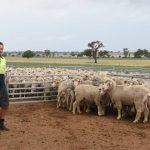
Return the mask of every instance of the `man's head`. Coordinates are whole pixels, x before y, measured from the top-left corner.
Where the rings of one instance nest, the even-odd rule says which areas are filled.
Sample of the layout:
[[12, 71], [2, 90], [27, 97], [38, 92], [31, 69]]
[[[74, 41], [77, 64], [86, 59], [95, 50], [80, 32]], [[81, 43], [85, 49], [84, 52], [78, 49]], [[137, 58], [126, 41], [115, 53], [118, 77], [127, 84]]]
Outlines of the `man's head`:
[[4, 45], [1, 41], [0, 43], [0, 56], [2, 56], [4, 47]]

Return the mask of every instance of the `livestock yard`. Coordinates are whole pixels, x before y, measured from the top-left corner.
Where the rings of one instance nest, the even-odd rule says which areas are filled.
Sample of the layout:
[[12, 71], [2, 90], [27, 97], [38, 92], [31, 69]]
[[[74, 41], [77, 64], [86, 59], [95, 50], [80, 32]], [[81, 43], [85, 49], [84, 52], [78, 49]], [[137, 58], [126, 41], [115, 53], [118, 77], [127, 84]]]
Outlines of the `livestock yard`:
[[127, 150], [150, 150], [150, 141], [149, 143], [150, 135], [150, 123], [145, 124], [141, 123], [135, 124], [132, 123], [132, 118], [124, 118], [120, 121], [116, 120], [116, 115], [108, 113], [103, 117], [98, 117], [95, 112], [88, 114], [83, 113], [82, 115], [72, 115], [72, 113], [62, 109], [56, 109], [56, 102], [46, 102], [48, 103], [23, 104], [11, 105], [8, 113], [7, 120], [7, 125], [11, 128], [11, 132], [0, 132], [0, 149], [3, 150], [66, 150]]
[[[16, 67], [7, 67], [7, 82], [11, 104], [6, 119], [7, 126], [12, 130], [7, 132], [0, 132], [0, 150], [60, 150], [115, 150], [146, 150], [150, 149], [150, 120], [146, 123], [143, 123], [143, 119], [146, 122], [145, 117], [147, 107], [150, 108], [149, 91], [150, 86], [149, 81], [149, 74], [145, 74], [145, 76], [137, 71], [131, 72], [128, 71], [128, 78], [122, 77], [113, 77], [108, 75], [108, 70], [104, 72], [100, 71], [86, 70], [82, 68], [67, 69], [67, 68], [57, 68], [56, 66], [62, 64], [52, 59], [53, 62], [48, 61], [47, 57], [44, 62], [48, 65], [57, 64], [55, 67], [42, 67], [38, 65], [39, 58], [29, 59], [29, 64], [25, 65], [22, 58], [10, 59], [9, 60], [9, 65], [16, 65]], [[76, 99], [77, 97], [77, 87], [85, 85], [102, 91], [105, 87], [105, 81], [108, 79], [119, 86], [136, 87], [140, 87], [145, 92], [144, 97], [144, 106], [142, 116], [140, 120], [136, 120], [136, 111], [139, 112], [138, 107], [130, 106], [133, 108], [123, 108], [124, 114], [120, 120], [117, 120], [117, 109], [112, 106], [112, 102], [102, 103], [102, 97], [99, 103], [103, 104], [100, 113], [96, 107], [98, 107], [97, 103], [94, 104], [95, 100], [86, 103], [87, 98], [81, 103], [80, 108], [82, 113], [81, 114], [77, 105], [77, 113], [74, 105], [70, 102], [74, 100], [71, 91], [75, 92]], [[86, 65], [91, 64], [91, 60], [83, 59], [82, 62], [76, 62], [77, 58], [71, 64], [69, 59], [60, 59], [64, 65], [82, 65], [82, 64]], [[130, 60], [132, 61], [136, 61], [134, 67], [145, 67], [149, 66], [149, 61], [145, 60], [141, 60], [138, 66], [138, 60]], [[134, 74], [141, 75], [142, 78], [133, 77]], [[121, 64], [121, 60], [115, 60], [120, 61], [117, 65], [126, 66]], [[111, 70], [111, 73], [118, 74], [117, 72]], [[82, 97], [86, 97], [92, 90], [86, 93], [88, 94]], [[129, 60], [127, 66], [131, 66]], [[35, 67], [30, 67], [36, 63]], [[68, 86], [66, 89], [62, 89], [66, 86]], [[136, 100], [135, 104], [140, 101]], [[112, 60], [111, 65], [114, 65]], [[83, 92], [80, 89], [78, 92]], [[99, 60], [100, 65], [102, 61]], [[21, 67], [18, 66], [20, 62]], [[139, 123], [133, 123], [133, 121], [137, 122]], [[73, 88], [71, 87], [73, 82]], [[90, 103], [90, 109], [88, 109]]]

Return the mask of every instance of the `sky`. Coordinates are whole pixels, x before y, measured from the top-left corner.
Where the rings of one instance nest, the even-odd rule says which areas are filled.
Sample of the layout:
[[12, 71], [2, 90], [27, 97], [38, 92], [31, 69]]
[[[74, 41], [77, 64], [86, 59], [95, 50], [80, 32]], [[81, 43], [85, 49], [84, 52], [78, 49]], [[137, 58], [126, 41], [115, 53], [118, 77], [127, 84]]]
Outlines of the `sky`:
[[121, 51], [125, 48], [127, 48], [131, 51], [135, 51], [139, 48], [144, 48], [150, 50], [150, 0], [0, 0], [0, 39], [5, 45], [5, 51], [16, 51], [27, 50], [42, 51], [46, 49], [53, 51], [82, 51], [88, 48], [88, 42], [100, 40], [104, 45], [104, 49], [112, 51]]

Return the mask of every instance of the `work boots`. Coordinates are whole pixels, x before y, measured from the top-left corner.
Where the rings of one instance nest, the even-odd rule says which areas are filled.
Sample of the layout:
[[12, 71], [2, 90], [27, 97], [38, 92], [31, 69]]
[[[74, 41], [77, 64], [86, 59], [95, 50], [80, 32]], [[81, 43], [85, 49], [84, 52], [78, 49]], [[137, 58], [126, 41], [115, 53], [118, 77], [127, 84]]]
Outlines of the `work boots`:
[[4, 119], [0, 119], [0, 131], [8, 131], [10, 130], [6, 127], [5, 127], [4, 123]]

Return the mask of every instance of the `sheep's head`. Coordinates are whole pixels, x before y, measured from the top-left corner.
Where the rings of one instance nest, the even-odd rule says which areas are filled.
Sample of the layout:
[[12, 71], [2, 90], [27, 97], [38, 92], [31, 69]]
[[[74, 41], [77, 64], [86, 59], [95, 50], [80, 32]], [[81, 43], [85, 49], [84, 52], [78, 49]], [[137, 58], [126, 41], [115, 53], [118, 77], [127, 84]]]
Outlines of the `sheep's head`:
[[104, 85], [100, 84], [98, 88], [99, 88], [99, 91], [101, 96], [105, 94], [106, 92], [105, 88], [104, 90]]
[[108, 80], [104, 82], [106, 83], [103, 84], [103, 90], [106, 92], [111, 90], [115, 84], [116, 83], [112, 80]]
[[125, 79], [124, 82], [124, 84], [128, 85], [132, 82], [128, 79]]
[[65, 105], [66, 99], [65, 94], [66, 96], [65, 92], [61, 92], [61, 93], [57, 100], [57, 108], [61, 107], [64, 103]]
[[66, 94], [63, 90], [61, 93], [61, 98], [65, 97]]
[[139, 79], [137, 79], [137, 81], [139, 85], [143, 85], [144, 83], [144, 81]]

